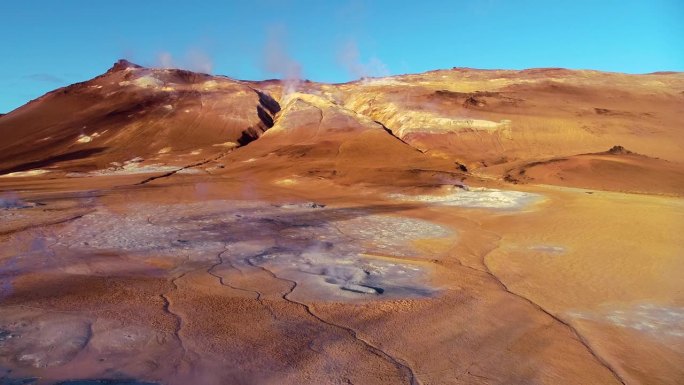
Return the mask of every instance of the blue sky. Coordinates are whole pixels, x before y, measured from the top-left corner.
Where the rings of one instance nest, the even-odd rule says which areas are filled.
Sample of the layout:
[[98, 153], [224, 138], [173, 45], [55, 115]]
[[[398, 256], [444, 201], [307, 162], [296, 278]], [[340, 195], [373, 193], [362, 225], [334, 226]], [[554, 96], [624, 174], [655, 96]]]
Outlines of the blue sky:
[[445, 0], [441, 1], [328, 0], [232, 1], [161, 1], [3, 0], [0, 10], [0, 112], [7, 112], [50, 90], [101, 74], [121, 57], [149, 66], [172, 65], [245, 79], [259, 79], [288, 76], [295, 72], [311, 80], [331, 82], [347, 81], [357, 77], [420, 72], [433, 69], [459, 67], [522, 69], [534, 67], [584, 68], [634, 73], [668, 70], [684, 71], [684, 0], [612, 1]]

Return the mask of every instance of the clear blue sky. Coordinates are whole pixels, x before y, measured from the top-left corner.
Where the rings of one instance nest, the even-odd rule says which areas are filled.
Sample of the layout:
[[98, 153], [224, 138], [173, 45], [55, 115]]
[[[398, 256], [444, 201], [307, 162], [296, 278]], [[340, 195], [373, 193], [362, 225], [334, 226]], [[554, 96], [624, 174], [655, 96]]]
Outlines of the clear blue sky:
[[556, 1], [494, 0], [393, 1], [375, 0], [305, 0], [253, 1], [187, 0], [183, 1], [3, 0], [0, 9], [0, 112], [6, 112], [52, 89], [96, 76], [110, 67], [121, 56], [144, 65], [173, 65], [246, 79], [259, 79], [286, 76], [300, 67], [302, 77], [317, 81], [342, 82], [359, 76], [409, 73], [457, 66], [464, 67], [520, 69], [534, 67], [584, 68], [634, 73], [668, 70], [684, 71], [684, 1], [680, 0], [595, 0]]

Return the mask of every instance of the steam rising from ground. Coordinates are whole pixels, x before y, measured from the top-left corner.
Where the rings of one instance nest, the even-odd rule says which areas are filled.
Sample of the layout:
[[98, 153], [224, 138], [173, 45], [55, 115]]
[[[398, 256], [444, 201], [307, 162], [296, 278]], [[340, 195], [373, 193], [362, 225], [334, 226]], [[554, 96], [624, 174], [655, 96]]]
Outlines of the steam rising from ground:
[[265, 71], [276, 74], [284, 81], [284, 88], [283, 95], [285, 96], [297, 91], [302, 78], [302, 66], [288, 54], [286, 43], [284, 42], [285, 30], [282, 26], [277, 28], [273, 28], [269, 31], [264, 49], [264, 60], [263, 64]]
[[353, 79], [361, 79], [371, 77], [385, 77], [391, 75], [386, 65], [376, 57], [371, 57], [367, 63], [361, 62], [361, 54], [355, 41], [349, 41], [343, 45], [338, 53], [338, 60], [341, 65], [343, 65]]
[[199, 49], [189, 49], [182, 59], [174, 58], [170, 52], [162, 52], [157, 55], [155, 66], [168, 69], [173, 68], [178, 68], [208, 74], [212, 73], [213, 67], [213, 61], [207, 53]]

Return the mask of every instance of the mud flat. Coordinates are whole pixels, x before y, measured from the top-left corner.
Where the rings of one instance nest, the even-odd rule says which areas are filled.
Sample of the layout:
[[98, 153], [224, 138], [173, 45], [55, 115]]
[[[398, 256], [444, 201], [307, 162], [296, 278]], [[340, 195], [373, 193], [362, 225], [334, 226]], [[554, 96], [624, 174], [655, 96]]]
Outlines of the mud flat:
[[[198, 378], [196, 371], [211, 365], [218, 356], [234, 360], [233, 369], [210, 368], [208, 380], [232, 378], [258, 378], [264, 370], [276, 370], [270, 375], [286, 379], [279, 371], [282, 363], [269, 355], [273, 348], [280, 356], [295, 348], [297, 354], [316, 355], [314, 366], [334, 364], [346, 369], [354, 356], [376, 355], [369, 364], [385, 366], [385, 373], [400, 382], [407, 368], [372, 345], [357, 338], [351, 330], [316, 317], [308, 302], [359, 302], [435, 297], [439, 289], [431, 284], [431, 269], [410, 260], [389, 261], [371, 256], [388, 248], [400, 256], [421, 254], [411, 241], [426, 239], [454, 240], [455, 232], [449, 228], [418, 219], [380, 213], [363, 207], [331, 207], [310, 202], [277, 204], [261, 201], [212, 200], [162, 205], [154, 204], [99, 205], [71, 222], [11, 234], [3, 241], [1, 325], [3, 350], [0, 359], [18, 375], [33, 376], [59, 383], [82, 383], [71, 379], [74, 372], [92, 376], [94, 384], [113, 370], [122, 376], [176, 383]], [[232, 332], [214, 337], [215, 332], [253, 327], [253, 321], [262, 324], [258, 333], [271, 334], [275, 340], [262, 348], [246, 341], [239, 354], [232, 350]], [[317, 356], [314, 348], [299, 352], [301, 339], [320, 334], [333, 351]], [[225, 312], [236, 314], [222, 322], [207, 321]], [[199, 305], [212, 308], [208, 313], [191, 309]], [[289, 334], [300, 327], [313, 333]], [[203, 344], [209, 344], [209, 356], [201, 354]], [[298, 369], [289, 376], [302, 379]], [[239, 364], [248, 354], [248, 363]], [[21, 212], [31, 218], [32, 211]], [[317, 368], [320, 377], [326, 372]]]
[[[677, 383], [684, 373], [676, 363], [684, 360], [684, 339], [680, 328], [683, 304], [681, 275], [684, 271], [681, 249], [684, 239], [678, 230], [684, 223], [684, 204], [680, 198], [548, 187], [545, 194], [551, 198], [542, 210], [530, 212], [520, 217], [508, 216], [482, 222], [483, 226], [501, 235], [500, 246], [485, 257], [485, 265], [511, 291], [537, 304], [573, 327], [591, 349], [626, 383]], [[627, 350], [626, 345], [640, 346]]]
[[[125, 380], [159, 384], [255, 382], [260, 383], [326, 383], [332, 380], [374, 384], [419, 383], [468, 383], [486, 377], [493, 383], [527, 382], [554, 383], [560, 378], [566, 383], [620, 383], [625, 369], [612, 361], [612, 353], [631, 357], [605, 342], [615, 330], [599, 326], [620, 319], [633, 341], [679, 338], [679, 310], [671, 305], [650, 308], [605, 305], [617, 299], [599, 283], [592, 289], [605, 294], [605, 301], [578, 295], [557, 297], [534, 285], [537, 270], [569, 280], [585, 278], [586, 270], [556, 271], [548, 267], [575, 255], [578, 246], [546, 223], [535, 223], [535, 232], [523, 231], [519, 224], [546, 220], [557, 202], [589, 203], [597, 195], [549, 190], [523, 192], [474, 188], [437, 194], [393, 194], [384, 199], [373, 194], [307, 194], [311, 200], [297, 198], [306, 187], [259, 187], [263, 199], [239, 200], [229, 198], [244, 190], [239, 184], [214, 184], [203, 181], [201, 186], [183, 184], [160, 187], [108, 191], [96, 199], [84, 194], [61, 194], [59, 199], [41, 199], [45, 206], [6, 209], [40, 225], [5, 234], [3, 240], [0, 314], [1, 366], [12, 369], [10, 378], [39, 378], [42, 383]], [[85, 210], [74, 219], [58, 224], [41, 223], [41, 216], [56, 208]], [[676, 355], [660, 355], [665, 380], [672, 379]], [[581, 231], [576, 225], [567, 226], [563, 232]], [[558, 298], [573, 302], [557, 307]], [[630, 197], [614, 196], [638, 205]]]

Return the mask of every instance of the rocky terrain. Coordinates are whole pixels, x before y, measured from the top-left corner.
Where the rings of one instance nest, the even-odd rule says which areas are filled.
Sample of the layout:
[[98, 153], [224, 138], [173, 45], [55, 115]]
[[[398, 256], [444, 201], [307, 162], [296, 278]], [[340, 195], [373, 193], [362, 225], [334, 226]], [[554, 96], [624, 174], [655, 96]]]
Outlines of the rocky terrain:
[[144, 68], [122, 59], [101, 76], [51, 92], [0, 118], [0, 384], [614, 384], [677, 384], [684, 381], [684, 300], [682, 296], [684, 201], [684, 73], [635, 75], [559, 69], [481, 70], [460, 68], [335, 84], [296, 80], [243, 81], [181, 70]]

